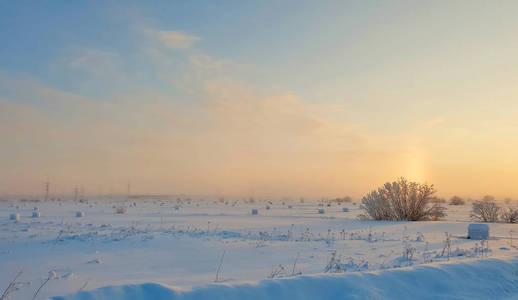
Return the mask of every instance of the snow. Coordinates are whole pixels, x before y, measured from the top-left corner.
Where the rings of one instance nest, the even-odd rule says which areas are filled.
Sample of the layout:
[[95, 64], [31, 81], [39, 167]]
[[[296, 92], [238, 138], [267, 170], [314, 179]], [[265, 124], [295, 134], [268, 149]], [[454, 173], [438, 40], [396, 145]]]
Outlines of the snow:
[[162, 285], [150, 283], [138, 285], [130, 285], [106, 287], [97, 290], [80, 292], [75, 294], [63, 297], [55, 297], [54, 300], [71, 300], [104, 299], [108, 300], [127, 299], [283, 299], [441, 299], [490, 299], [515, 298], [518, 293], [518, 259], [509, 261], [490, 259], [491, 260], [472, 261], [465, 263], [433, 265], [377, 272], [371, 272], [351, 273], [343, 275], [300, 276], [292, 279], [264, 280], [254, 284], [227, 285], [213, 284], [200, 287], [185, 291]]
[[[447, 273], [451, 280], [467, 279], [454, 293], [468, 293], [469, 284], [483, 279], [500, 278], [500, 282], [490, 290], [504, 297], [513, 288], [503, 285], [510, 280], [515, 280], [512, 274], [505, 273], [506, 268], [514, 266], [518, 243], [515, 239], [516, 224], [489, 224], [491, 237], [488, 242], [466, 239], [471, 205], [449, 206], [447, 220], [432, 222], [402, 222], [360, 221], [356, 218], [360, 212], [358, 203], [326, 204], [325, 215], [317, 212], [324, 205], [318, 201], [286, 199], [281, 201], [230, 199], [187, 196], [138, 198], [107, 197], [92, 197], [81, 202], [67, 201], [0, 201], [0, 290], [21, 270], [20, 282], [31, 282], [12, 294], [12, 300], [30, 298], [51, 271], [58, 276], [46, 284], [38, 295], [38, 299], [68, 294], [70, 299], [106, 299], [111, 295], [116, 299], [131, 299], [128, 291], [143, 293], [162, 293], [186, 298], [214, 293], [212, 300], [228, 292], [229, 298], [247, 293], [267, 296], [299, 289], [306, 295], [315, 295], [317, 289], [325, 299], [328, 292], [361, 297], [376, 297], [376, 293], [389, 293], [382, 289], [398, 284], [401, 292], [413, 285], [428, 289], [427, 293], [440, 293], [432, 286], [443, 286], [452, 291], [451, 283], [439, 276], [420, 282], [417, 278]], [[333, 274], [323, 272], [334, 255], [334, 271], [343, 273]], [[224, 252], [218, 283], [214, 284], [217, 270]], [[35, 204], [41, 214], [39, 218], [31, 218]], [[12, 213], [20, 214], [20, 222], [8, 220]], [[125, 212], [117, 214], [116, 207], [126, 207]], [[83, 216], [76, 219], [76, 212], [84, 212]], [[259, 210], [257, 215], [250, 214], [253, 209]], [[482, 289], [479, 283], [474, 291]], [[368, 279], [371, 285], [361, 282]]]

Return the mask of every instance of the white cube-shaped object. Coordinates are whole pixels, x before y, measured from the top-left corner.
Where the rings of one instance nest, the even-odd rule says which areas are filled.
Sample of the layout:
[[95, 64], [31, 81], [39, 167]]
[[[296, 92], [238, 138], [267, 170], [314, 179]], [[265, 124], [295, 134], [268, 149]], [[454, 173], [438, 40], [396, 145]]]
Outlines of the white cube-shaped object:
[[15, 220], [13, 221], [19, 222], [20, 220], [20, 215], [17, 213], [11, 213], [10, 216], [10, 220]]
[[251, 214], [254, 215], [258, 215], [258, 209], [252, 209]]
[[324, 214], [325, 213], [324, 209], [318, 209], [318, 214]]
[[345, 207], [343, 207], [342, 210], [344, 212], [349, 212], [349, 209]]
[[486, 224], [470, 224], [468, 227], [468, 237], [469, 239], [478, 240], [487, 240], [489, 237], [489, 226]]
[[32, 214], [32, 218], [39, 218], [40, 216], [40, 212], [38, 211], [33, 211]]
[[77, 211], [76, 213], [76, 217], [84, 217], [84, 215], [85, 215], [83, 211]]

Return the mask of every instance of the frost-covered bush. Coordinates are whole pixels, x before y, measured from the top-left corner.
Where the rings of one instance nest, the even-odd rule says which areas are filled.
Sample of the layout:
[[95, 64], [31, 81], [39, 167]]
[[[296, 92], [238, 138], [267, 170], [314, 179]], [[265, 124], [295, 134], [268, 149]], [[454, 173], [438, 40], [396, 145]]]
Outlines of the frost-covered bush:
[[366, 214], [359, 216], [362, 218], [368, 218], [376, 220], [394, 220], [399, 221], [404, 220], [411, 221], [428, 220], [434, 218], [445, 217], [444, 208], [431, 202], [434, 198], [433, 196], [435, 192], [433, 185], [423, 184], [415, 182], [409, 182], [404, 178], [400, 178], [399, 180], [391, 183], [387, 183], [383, 186], [363, 197], [361, 206], [360, 207]]
[[464, 205], [465, 203], [465, 202], [462, 198], [457, 196], [453, 196], [450, 200], [449, 204], [452, 205]]
[[472, 206], [471, 219], [482, 222], [497, 222], [500, 208], [491, 196], [485, 196], [482, 201], [477, 201], [473, 202]]
[[501, 215], [501, 219], [503, 222], [510, 223], [517, 223], [518, 219], [518, 208], [515, 208], [509, 207], [503, 211]]

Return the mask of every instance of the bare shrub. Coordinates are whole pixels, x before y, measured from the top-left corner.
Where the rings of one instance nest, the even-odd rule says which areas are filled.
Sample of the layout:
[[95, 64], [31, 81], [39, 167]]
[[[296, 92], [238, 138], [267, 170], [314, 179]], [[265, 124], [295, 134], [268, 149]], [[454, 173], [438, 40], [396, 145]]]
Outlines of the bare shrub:
[[32, 300], [36, 299], [37, 296], [43, 287], [47, 284], [49, 280], [56, 279], [58, 278], [55, 272], [54, 271], [50, 271], [47, 278], [44, 280], [37, 290], [33, 296]]
[[360, 218], [368, 218], [376, 220], [391, 220], [400, 221], [404, 220], [411, 221], [428, 220], [445, 216], [444, 208], [436, 204], [432, 204], [431, 201], [435, 192], [433, 185], [422, 184], [415, 182], [409, 182], [404, 178], [400, 178], [399, 180], [391, 183], [387, 183], [383, 186], [363, 197], [360, 208], [365, 211], [366, 215], [360, 215]]
[[517, 223], [518, 219], [518, 208], [514, 208], [510, 207], [503, 211], [501, 215], [501, 219], [503, 222], [510, 223]]
[[115, 213], [118, 214], [125, 214], [127, 210], [128, 209], [124, 206], [117, 206], [115, 209]]
[[403, 243], [403, 251], [402, 258], [407, 264], [409, 266], [411, 265], [414, 258], [414, 255], [416, 251], [416, 248], [412, 246], [410, 242], [407, 240], [406, 239]]
[[449, 204], [452, 205], [465, 205], [465, 201], [460, 197], [456, 196], [453, 196], [450, 200]]
[[272, 279], [278, 277], [283, 277], [286, 273], [286, 271], [283, 265], [282, 267], [282, 264], [279, 264], [278, 266], [273, 268], [270, 275], [267, 277]]
[[350, 196], [346, 196], [342, 198], [336, 198], [333, 200], [332, 201], [340, 203], [348, 203], [352, 202], [352, 198]]
[[435, 197], [431, 199], [430, 202], [433, 203], [438, 204], [442, 203], [446, 203], [446, 199], [438, 197]]
[[451, 236], [452, 235], [447, 232], [445, 232], [445, 236], [444, 245], [441, 254], [442, 257], [446, 256], [448, 261], [451, 255], [451, 247], [452, 243]]
[[491, 202], [495, 202], [495, 198], [493, 196], [489, 195], [485, 195], [482, 200], [483, 201]]
[[10, 281], [8, 286], [7, 287], [2, 293], [0, 296], [0, 300], [7, 300], [11, 299], [11, 294], [19, 290], [25, 285], [29, 285], [31, 283], [27, 282], [22, 282], [18, 281], [18, 279], [22, 274], [22, 270], [21, 272], [20, 270], [14, 278], [14, 279]]
[[346, 271], [341, 261], [341, 256], [336, 253], [338, 252], [334, 251], [333, 251], [329, 260], [327, 264], [324, 269], [324, 273], [341, 273]]
[[216, 282], [220, 281], [219, 280], [219, 273], [220, 273], [223, 262], [225, 256], [226, 250], [224, 250], [219, 263], [216, 274], [215, 281]]
[[482, 201], [477, 201], [473, 202], [472, 206], [471, 219], [482, 222], [498, 222], [498, 215], [501, 208], [494, 202], [494, 198], [490, 196], [485, 196]]

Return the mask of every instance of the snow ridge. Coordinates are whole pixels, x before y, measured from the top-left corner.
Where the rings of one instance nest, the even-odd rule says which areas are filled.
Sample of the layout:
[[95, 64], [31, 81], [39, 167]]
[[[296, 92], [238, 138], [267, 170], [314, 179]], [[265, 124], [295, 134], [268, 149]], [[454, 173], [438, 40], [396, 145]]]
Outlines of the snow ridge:
[[252, 284], [212, 284], [183, 291], [153, 283], [134, 285], [110, 286], [91, 291], [83, 291], [63, 297], [54, 297], [53, 300], [72, 300], [137, 299], [141, 300], [156, 299], [252, 299], [414, 299], [518, 299], [518, 258], [511, 259], [491, 259], [448, 264], [447, 263], [418, 266], [410, 268], [386, 270], [377, 272], [360, 272], [331, 275], [301, 276], [293, 278], [265, 280]]

